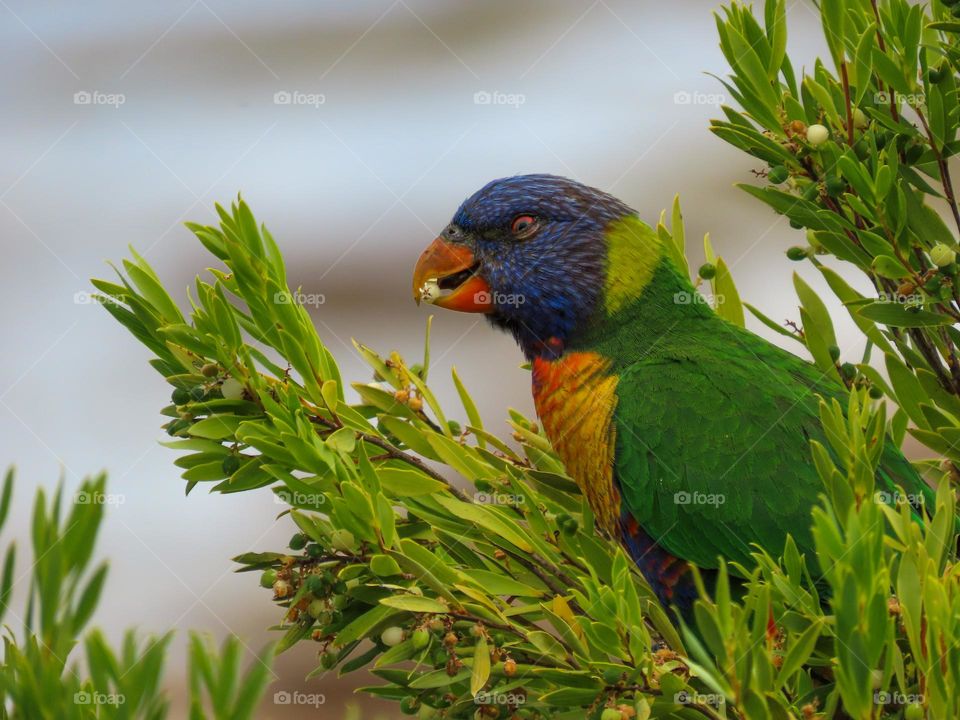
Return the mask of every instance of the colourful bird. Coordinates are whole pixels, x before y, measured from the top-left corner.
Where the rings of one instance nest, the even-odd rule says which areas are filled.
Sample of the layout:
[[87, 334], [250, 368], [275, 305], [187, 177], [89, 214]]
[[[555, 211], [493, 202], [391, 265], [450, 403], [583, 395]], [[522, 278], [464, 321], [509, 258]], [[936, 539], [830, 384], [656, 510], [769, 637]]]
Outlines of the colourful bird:
[[[823, 490], [808, 447], [812, 438], [827, 445], [818, 415], [818, 395], [846, 402], [844, 390], [810, 363], [719, 317], [702, 299], [662, 245], [657, 233], [616, 197], [565, 178], [539, 174], [496, 179], [467, 199], [417, 263], [413, 280], [414, 298], [457, 311], [484, 313], [493, 325], [511, 332], [532, 365], [533, 397], [543, 428], [605, 530], [619, 538], [665, 606], [672, 604], [686, 614], [695, 595], [689, 562], [710, 572], [722, 557], [751, 567], [754, 543], [778, 556], [789, 532], [808, 559], [815, 558], [810, 513]], [[877, 486], [933, 501], [932, 491], [893, 444], [886, 444]]]

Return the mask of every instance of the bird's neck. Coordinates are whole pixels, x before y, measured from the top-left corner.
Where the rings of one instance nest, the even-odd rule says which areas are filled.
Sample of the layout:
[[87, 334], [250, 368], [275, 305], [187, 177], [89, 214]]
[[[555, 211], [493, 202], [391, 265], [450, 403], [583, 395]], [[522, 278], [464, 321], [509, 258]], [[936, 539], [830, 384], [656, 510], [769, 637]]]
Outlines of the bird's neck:
[[642, 291], [625, 299], [612, 313], [605, 308], [597, 308], [590, 319], [566, 341], [564, 352], [593, 352], [612, 359], [618, 365], [628, 365], [648, 355], [658, 345], [679, 334], [691, 332], [691, 324], [722, 322], [685, 275], [666, 257], [661, 257], [646, 282]]
[[588, 314], [562, 337], [551, 337], [539, 347], [536, 355], [548, 360], [557, 358], [568, 352], [596, 352], [628, 364], [644, 356], [658, 343], [678, 328], [689, 332], [689, 323], [699, 321], [712, 322], [718, 320], [704, 298], [694, 288], [684, 271], [679, 270], [673, 259], [674, 254], [657, 233], [633, 214], [616, 220], [607, 227], [604, 237], [606, 244], [606, 266], [602, 292]]

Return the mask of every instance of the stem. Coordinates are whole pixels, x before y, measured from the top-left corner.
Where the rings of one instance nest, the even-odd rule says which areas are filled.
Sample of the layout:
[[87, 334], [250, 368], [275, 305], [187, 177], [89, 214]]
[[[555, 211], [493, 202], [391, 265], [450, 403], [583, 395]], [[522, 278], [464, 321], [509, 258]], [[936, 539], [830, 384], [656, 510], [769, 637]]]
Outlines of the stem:
[[854, 145], [854, 123], [852, 107], [848, 74], [846, 62], [841, 62], [840, 67], [845, 100], [846, 112], [847, 137], [848, 143], [851, 147]]
[[[881, 52], [885, 53], [886, 49], [885, 44], [881, 30], [881, 20], [877, 0], [871, 0], [872, 7], [877, 27], [876, 35], [877, 35], [878, 46]], [[892, 85], [888, 85], [888, 91], [890, 99], [890, 109], [891, 115], [894, 121], [899, 122], [899, 114], [897, 110], [896, 97], [895, 91]]]
[[[375, 435], [357, 431], [357, 437], [362, 441], [373, 445], [384, 451], [383, 456], [405, 462], [415, 467], [434, 479], [445, 484], [453, 495], [464, 502], [470, 502], [469, 498], [461, 491], [450, 483], [446, 478], [431, 468], [418, 458], [400, 450], [387, 441]], [[329, 420], [319, 415], [311, 414], [310, 420], [329, 429], [340, 429], [343, 425], [337, 420]]]
[[948, 164], [937, 144], [935, 138], [921, 109], [916, 107], [916, 113], [923, 127], [936, 158], [938, 167], [941, 175], [941, 181], [947, 201], [950, 206], [953, 216], [959, 232], [960, 232], [960, 211], [954, 193]]
[[[535, 575], [556, 595], [562, 595], [566, 594], [564, 588], [556, 583], [553, 578], [546, 574], [536, 562], [530, 562], [525, 558], [515, 555], [510, 556]], [[567, 582], [569, 588], [569, 577], [560, 582]]]
[[381, 448], [388, 457], [405, 462], [417, 468], [432, 478], [446, 484], [451, 493], [459, 499], [465, 502], [470, 502], [469, 498], [440, 474], [432, 469], [419, 459], [396, 448], [386, 441], [376, 436], [358, 432], [359, 438], [363, 441]]

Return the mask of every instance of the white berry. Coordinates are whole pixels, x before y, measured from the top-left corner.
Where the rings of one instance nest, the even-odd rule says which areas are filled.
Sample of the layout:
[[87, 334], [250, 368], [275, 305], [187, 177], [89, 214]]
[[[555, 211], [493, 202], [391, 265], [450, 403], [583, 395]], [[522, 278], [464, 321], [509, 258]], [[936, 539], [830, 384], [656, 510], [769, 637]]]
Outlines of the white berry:
[[818, 124], [813, 124], [808, 127], [806, 136], [809, 143], [814, 146], [818, 146], [821, 145], [827, 141], [830, 135], [829, 130], [824, 125]]
[[231, 377], [224, 380], [221, 386], [221, 392], [224, 398], [230, 400], [237, 400], [242, 399], [244, 389], [242, 384], [234, 378]]
[[384, 645], [389, 647], [393, 647], [401, 643], [404, 638], [404, 632], [402, 628], [396, 626], [392, 626], [385, 629], [382, 633], [380, 638]]

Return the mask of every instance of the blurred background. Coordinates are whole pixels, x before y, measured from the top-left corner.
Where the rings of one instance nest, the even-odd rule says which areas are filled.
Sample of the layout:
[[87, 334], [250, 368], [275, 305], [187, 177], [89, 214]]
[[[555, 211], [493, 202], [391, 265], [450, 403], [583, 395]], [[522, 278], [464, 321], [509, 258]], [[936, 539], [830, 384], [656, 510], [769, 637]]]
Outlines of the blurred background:
[[[182, 221], [213, 222], [213, 202], [229, 202], [240, 190], [285, 250], [294, 285], [322, 300], [311, 309], [318, 328], [350, 381], [370, 378], [349, 344], [353, 336], [379, 350], [419, 356], [427, 311], [410, 301], [410, 272], [420, 251], [443, 227], [461, 200], [491, 178], [543, 171], [569, 176], [619, 195], [651, 222], [681, 192], [693, 267], [703, 260], [699, 239], [706, 231], [731, 267], [743, 297], [777, 320], [797, 317], [785, 248], [804, 239], [777, 215], [732, 186], [760, 167], [706, 131], [725, 99], [723, 85], [706, 73], [726, 72], [715, 38], [714, 2], [508, 0], [355, 0], [348, 2], [182, 0], [154, 3], [0, 0], [0, 149], [0, 289], [0, 466], [14, 462], [20, 468], [14, 520], [5, 531], [27, 543], [30, 501], [35, 485], [75, 487], [83, 475], [106, 469], [114, 495], [98, 547], [113, 563], [105, 597], [95, 621], [114, 640], [131, 624], [150, 632], [194, 628], [220, 637], [235, 631], [253, 651], [267, 643], [279, 614], [254, 575], [233, 575], [229, 558], [243, 551], [281, 548], [294, 530], [289, 520], [276, 521], [268, 490], [231, 496], [185, 495], [170, 452], [161, 447], [160, 409], [170, 389], [146, 363], [149, 354], [90, 299], [88, 277], [108, 277], [131, 243], [173, 289], [185, 290], [209, 260]], [[511, 405], [532, 413], [527, 376], [512, 341], [473, 316], [440, 312], [434, 326], [433, 369], [442, 402], [455, 403], [448, 367], [456, 365], [491, 428]], [[365, 718], [391, 717], [392, 708], [352, 692], [371, 678], [304, 677], [317, 663], [308, 642], [280, 658], [261, 717], [345, 717], [348, 704], [362, 704]], [[789, 50], [797, 67], [824, 50], [812, 2], [798, 0], [788, 6]], [[183, 713], [184, 632], [179, 632], [169, 664], [169, 694]], [[273, 702], [274, 694], [295, 689], [322, 696], [323, 704], [294, 707]], [[836, 316], [840, 333], [850, 328], [845, 314]]]

